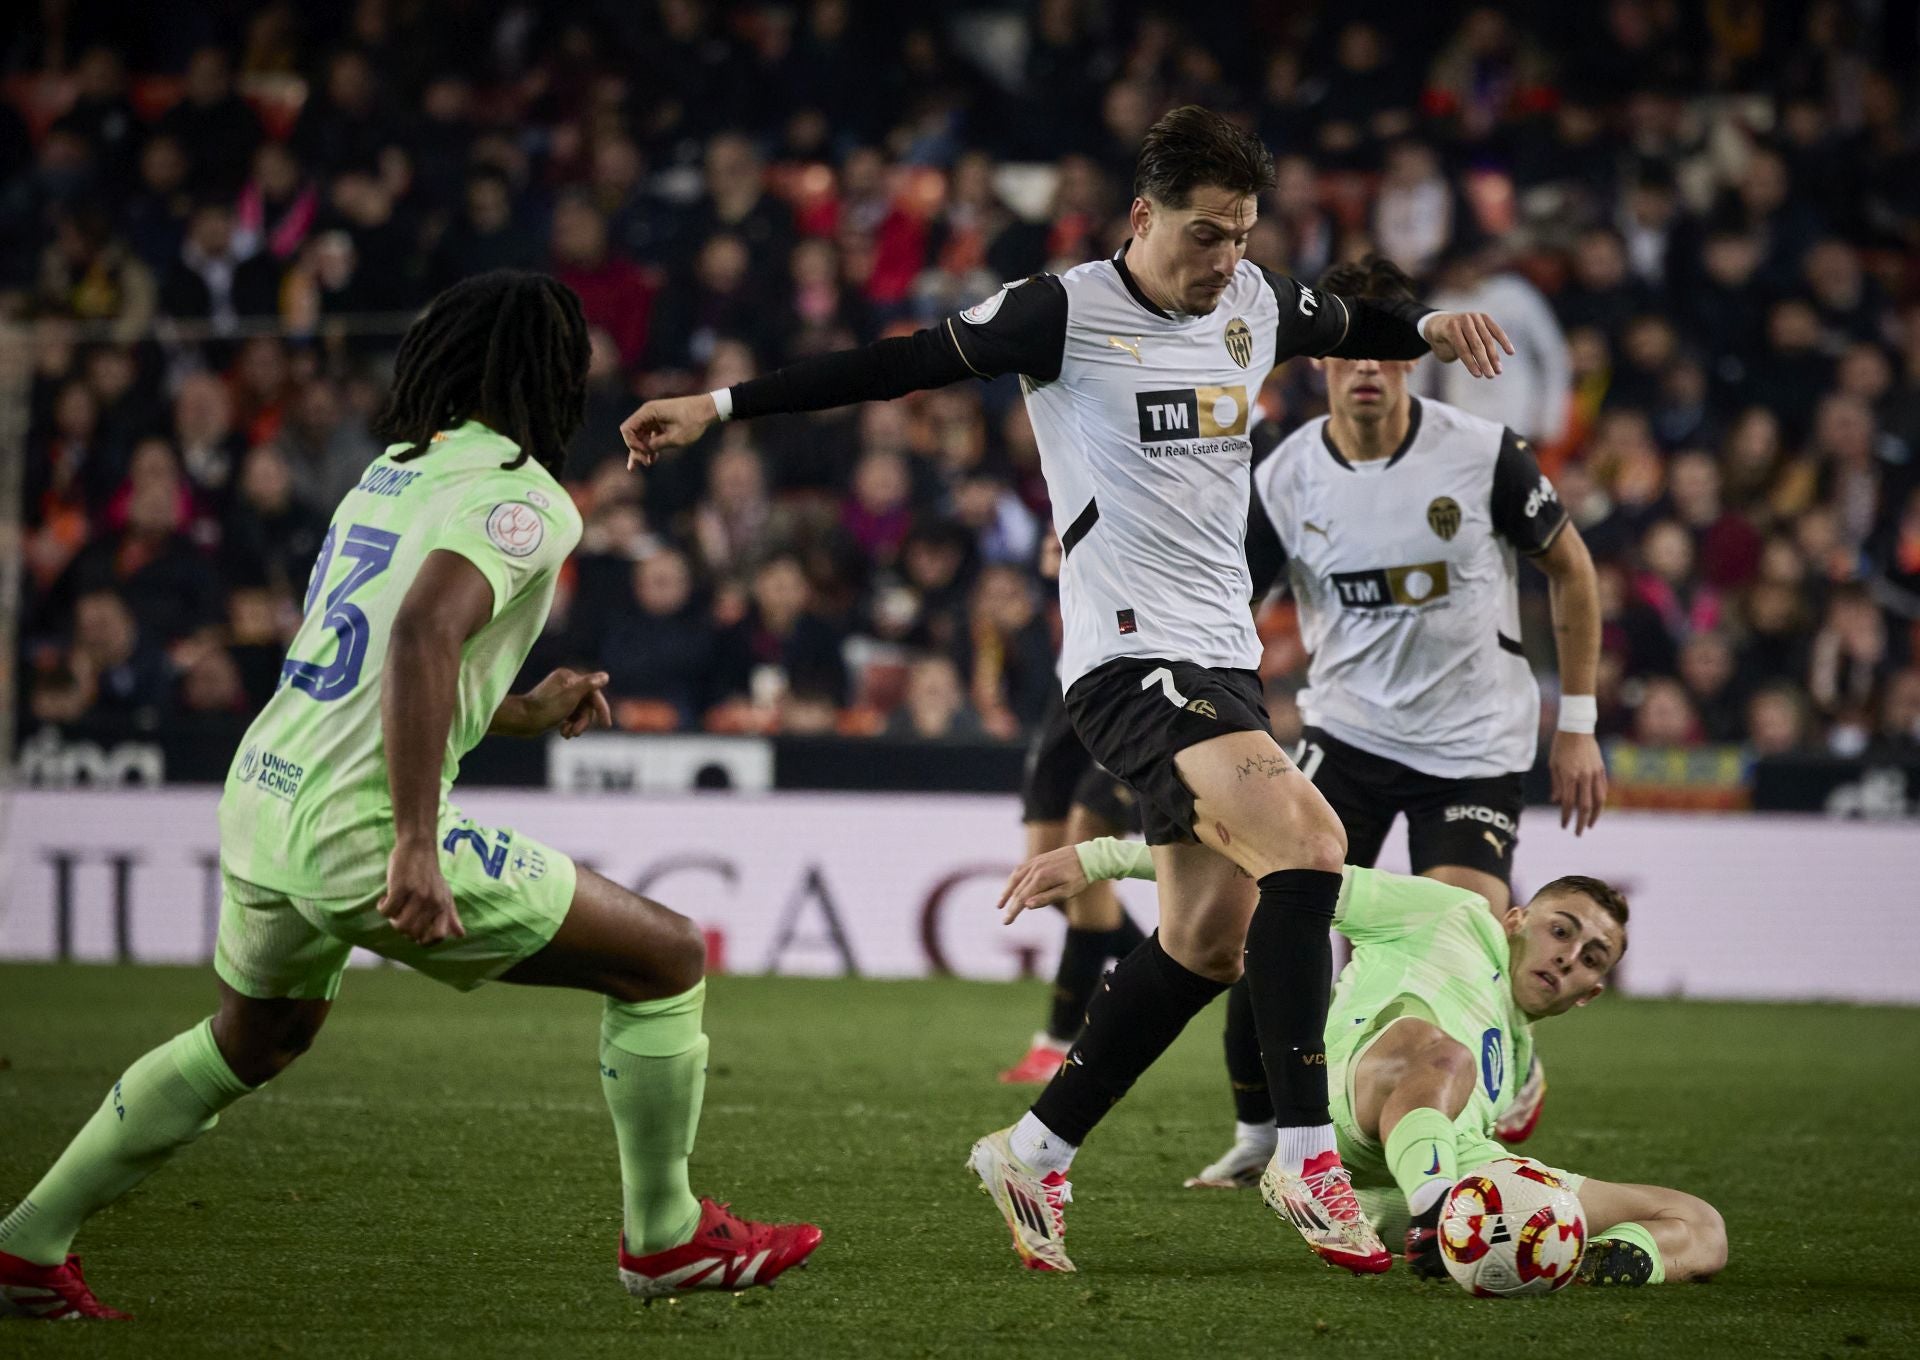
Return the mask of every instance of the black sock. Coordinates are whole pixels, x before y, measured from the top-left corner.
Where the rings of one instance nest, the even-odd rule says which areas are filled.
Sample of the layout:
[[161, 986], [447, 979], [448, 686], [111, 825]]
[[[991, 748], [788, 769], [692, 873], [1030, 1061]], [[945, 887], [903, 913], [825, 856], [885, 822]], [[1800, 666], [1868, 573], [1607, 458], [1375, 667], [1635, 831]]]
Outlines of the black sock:
[[1330, 1122], [1324, 1032], [1331, 991], [1332, 961], [1329, 934], [1342, 881], [1340, 873], [1298, 868], [1273, 872], [1259, 879], [1259, 902], [1246, 938], [1245, 979], [1258, 1032], [1276, 1123], [1283, 1128], [1318, 1125]]
[[1224, 1036], [1226, 1064], [1232, 1088], [1236, 1119], [1243, 1124], [1271, 1124], [1274, 1120], [1274, 1110], [1262, 1057], [1248, 984], [1243, 976], [1228, 992]]
[[1107, 959], [1123, 960], [1147, 938], [1124, 913], [1121, 926], [1105, 931], [1069, 927], [1055, 977], [1052, 1002], [1047, 1029], [1048, 1036], [1063, 1044], [1070, 1044], [1083, 1027], [1086, 1010]]
[[1096, 989], [1086, 1012], [1087, 1025], [1062, 1067], [1032, 1107], [1034, 1115], [1064, 1141], [1077, 1146], [1174, 1040], [1190, 1019], [1224, 990], [1226, 985], [1191, 972], [1170, 957], [1154, 935], [1124, 959]]
[[1147, 936], [1123, 909], [1121, 924], [1108, 933], [1109, 956], [1117, 960], [1125, 958], [1146, 941]]
[[1069, 926], [1057, 968], [1047, 1031], [1049, 1037], [1069, 1045], [1081, 1031], [1087, 1008], [1108, 956], [1108, 931], [1078, 928]]

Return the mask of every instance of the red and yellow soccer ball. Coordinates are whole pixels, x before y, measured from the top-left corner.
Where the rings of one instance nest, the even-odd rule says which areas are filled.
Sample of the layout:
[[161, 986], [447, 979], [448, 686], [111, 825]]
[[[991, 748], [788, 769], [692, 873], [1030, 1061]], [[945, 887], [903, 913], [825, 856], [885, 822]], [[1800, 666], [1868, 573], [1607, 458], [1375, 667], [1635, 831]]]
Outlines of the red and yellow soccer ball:
[[1454, 1185], [1443, 1205], [1439, 1222], [1440, 1249], [1447, 1271], [1462, 1288], [1479, 1297], [1513, 1297], [1554, 1292], [1572, 1281], [1586, 1242], [1586, 1226], [1580, 1202], [1566, 1182], [1550, 1168], [1528, 1158], [1503, 1157], [1475, 1170]]

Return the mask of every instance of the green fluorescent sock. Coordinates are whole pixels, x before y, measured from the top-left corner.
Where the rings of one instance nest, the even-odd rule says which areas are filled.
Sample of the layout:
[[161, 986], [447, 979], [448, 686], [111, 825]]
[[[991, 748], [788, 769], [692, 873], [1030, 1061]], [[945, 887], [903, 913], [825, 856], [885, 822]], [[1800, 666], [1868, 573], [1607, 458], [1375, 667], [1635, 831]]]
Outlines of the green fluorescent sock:
[[30, 1194], [0, 1224], [0, 1250], [44, 1266], [62, 1263], [84, 1219], [124, 1195], [181, 1148], [215, 1126], [219, 1112], [253, 1090], [235, 1076], [218, 1051], [208, 1019], [141, 1057], [126, 1071], [105, 1100]]
[[688, 1184], [688, 1159], [693, 1148], [706, 1079], [708, 1040], [701, 1030], [705, 981], [684, 994], [642, 1003], [605, 1002], [599, 1058], [603, 1091], [614, 1122], [621, 1164], [626, 1249], [637, 1256], [657, 1252], [689, 1241], [699, 1222], [699, 1205]]
[[1430, 1208], [1458, 1178], [1453, 1121], [1439, 1109], [1421, 1106], [1403, 1116], [1386, 1139], [1385, 1157], [1395, 1181], [1407, 1200], [1410, 1215], [1416, 1218]]

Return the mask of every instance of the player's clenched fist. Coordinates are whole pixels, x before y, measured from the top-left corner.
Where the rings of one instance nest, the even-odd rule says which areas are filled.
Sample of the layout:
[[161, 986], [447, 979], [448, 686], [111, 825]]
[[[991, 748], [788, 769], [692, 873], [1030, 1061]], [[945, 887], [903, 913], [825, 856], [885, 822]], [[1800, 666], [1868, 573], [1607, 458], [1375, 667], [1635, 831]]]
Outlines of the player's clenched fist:
[[1471, 375], [1484, 378], [1496, 376], [1502, 371], [1501, 352], [1511, 355], [1516, 352], [1505, 332], [1491, 316], [1483, 312], [1439, 312], [1423, 323], [1423, 328], [1436, 358], [1443, 362], [1461, 361]]
[[700, 395], [648, 401], [623, 422], [620, 429], [628, 454], [628, 467], [650, 466], [661, 450], [691, 444], [699, 438], [719, 416], [711, 394]]
[[439, 865], [436, 846], [431, 842], [397, 846], [390, 856], [386, 892], [377, 904], [377, 910], [408, 938], [422, 945], [431, 945], [445, 939], [463, 937], [466, 933]]

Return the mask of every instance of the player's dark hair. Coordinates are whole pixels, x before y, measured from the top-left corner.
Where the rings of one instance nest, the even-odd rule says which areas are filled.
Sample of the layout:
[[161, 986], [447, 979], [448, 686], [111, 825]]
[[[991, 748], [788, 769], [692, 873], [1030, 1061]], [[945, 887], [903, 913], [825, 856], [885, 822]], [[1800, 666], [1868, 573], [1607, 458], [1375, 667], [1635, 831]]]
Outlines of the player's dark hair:
[[1400, 301], [1418, 302], [1418, 296], [1413, 282], [1405, 272], [1391, 260], [1374, 254], [1369, 254], [1358, 261], [1341, 263], [1330, 268], [1321, 275], [1318, 285], [1321, 290], [1345, 297], [1385, 302]]
[[503, 467], [519, 467], [529, 456], [557, 477], [563, 469], [567, 446], [583, 423], [590, 342], [579, 301], [572, 290], [548, 276], [501, 269], [466, 279], [438, 295], [406, 332], [397, 351], [394, 381], [386, 403], [371, 427], [383, 439], [411, 446], [394, 459], [405, 462], [426, 453], [435, 434], [476, 418], [520, 447], [520, 455]]
[[1184, 105], [1163, 115], [1147, 132], [1137, 161], [1134, 194], [1173, 208], [1185, 207], [1194, 188], [1213, 186], [1244, 194], [1259, 194], [1275, 186], [1275, 168], [1272, 156], [1261, 141], [1218, 114], [1197, 105]]
[[[1603, 880], [1590, 876], [1574, 874], [1562, 876], [1542, 886], [1534, 895], [1534, 900], [1568, 894], [1585, 895], [1625, 930], [1630, 916], [1629, 903], [1623, 894]], [[1625, 953], [1625, 941], [1623, 937], [1621, 953]]]

